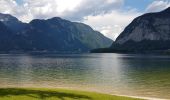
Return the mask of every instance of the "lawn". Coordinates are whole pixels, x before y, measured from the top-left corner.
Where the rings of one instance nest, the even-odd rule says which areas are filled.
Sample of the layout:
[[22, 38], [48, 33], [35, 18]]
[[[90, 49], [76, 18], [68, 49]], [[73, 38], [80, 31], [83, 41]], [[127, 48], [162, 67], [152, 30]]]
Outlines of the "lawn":
[[26, 88], [1, 88], [0, 91], [0, 100], [140, 100], [138, 99], [125, 97], [109, 95], [105, 94], [89, 92], [78, 91], [74, 90], [70, 90], [56, 89], [42, 89]]

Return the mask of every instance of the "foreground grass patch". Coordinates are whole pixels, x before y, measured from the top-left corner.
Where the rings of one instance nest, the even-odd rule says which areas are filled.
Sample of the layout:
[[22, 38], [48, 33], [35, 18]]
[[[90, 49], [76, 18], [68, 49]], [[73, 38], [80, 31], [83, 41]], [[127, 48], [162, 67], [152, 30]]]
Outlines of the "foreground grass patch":
[[18, 88], [1, 88], [0, 91], [0, 100], [140, 100], [138, 99], [125, 97], [109, 95], [105, 94], [96, 93], [88, 92], [76, 91], [70, 90], [54, 89], [34, 89]]

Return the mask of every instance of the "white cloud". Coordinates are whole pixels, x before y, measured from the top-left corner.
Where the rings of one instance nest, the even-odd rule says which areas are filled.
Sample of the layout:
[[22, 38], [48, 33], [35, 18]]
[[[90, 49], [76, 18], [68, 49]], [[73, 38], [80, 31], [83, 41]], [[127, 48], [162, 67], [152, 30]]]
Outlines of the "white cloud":
[[58, 9], [58, 12], [63, 12], [67, 10], [72, 11], [83, 1], [81, 0], [59, 0], [57, 1], [56, 2], [58, 7], [57, 11]]
[[153, 1], [146, 9], [146, 12], [156, 12], [166, 9], [168, 7], [170, 7], [170, 1], [160, 0], [155, 0], [157, 1]]
[[122, 5], [123, 7], [124, 1], [125, 0], [97, 0], [99, 1], [93, 0], [82, 0], [82, 2], [76, 7], [74, 11], [69, 12], [69, 11], [64, 12], [64, 13], [63, 17], [67, 19], [71, 19], [75, 21], [77, 21], [78, 19], [78, 21], [83, 19], [86, 16], [92, 15], [93, 16], [104, 14], [110, 13], [111, 11], [115, 9], [119, 9]]
[[109, 24], [108, 26], [104, 26], [100, 28], [101, 34], [102, 32], [105, 36], [110, 37], [108, 38], [115, 40], [118, 36], [120, 32], [121, 34], [122, 29], [123, 28], [118, 25], [110, 26]]
[[[57, 16], [61, 17], [74, 21], [78, 21], [82, 20], [85, 16], [93, 15], [97, 15], [105, 13], [109, 13], [111, 11], [116, 8], [118, 8], [124, 4], [123, 0], [99, 0], [96, 2], [95, 0], [91, 1], [93, 0], [41, 0], [41, 2], [38, 0], [24, 0], [22, 5], [16, 5], [20, 7], [22, 11], [22, 15], [16, 16], [20, 19], [27, 22], [33, 19], [38, 19], [36, 18], [44, 19], [53, 17]], [[9, 0], [12, 2], [12, 1], [14, 2], [13, 0]], [[16, 14], [16, 11], [12, 11], [15, 12]], [[6, 1], [4, 0], [3, 0], [1, 1]], [[0, 5], [2, 5], [1, 2]]]
[[65, 12], [71, 12], [80, 4], [82, 0], [50, 0], [23, 0], [23, 4], [17, 4], [15, 0], [0, 0], [0, 12], [2, 13], [13, 14], [11, 15], [15, 16], [24, 22], [28, 22], [34, 19], [40, 18], [41, 19], [45, 19], [57, 16], [61, 17], [65, 17], [63, 16]]
[[142, 13], [139, 13], [135, 11], [129, 11], [125, 12], [123, 11], [119, 11], [115, 10], [110, 13], [102, 15], [93, 16], [89, 16], [85, 18], [84, 23], [85, 23], [92, 26], [93, 27], [97, 30], [98, 30], [104, 34], [106, 36], [114, 40], [117, 38], [117, 37], [124, 29], [133, 19], [141, 14]]
[[83, 0], [68, 0], [70, 1], [66, 0], [41, 0], [41, 2], [38, 0], [25, 0], [24, 3], [24, 7], [27, 13], [31, 13], [32, 17], [35, 18], [42, 18], [44, 19], [57, 16], [62, 16], [66, 11], [69, 12], [73, 11], [80, 3]]
[[17, 8], [17, 3], [15, 1], [11, 0], [0, 0], [0, 12], [5, 13], [12, 13], [13, 14], [14, 13], [16, 8]]

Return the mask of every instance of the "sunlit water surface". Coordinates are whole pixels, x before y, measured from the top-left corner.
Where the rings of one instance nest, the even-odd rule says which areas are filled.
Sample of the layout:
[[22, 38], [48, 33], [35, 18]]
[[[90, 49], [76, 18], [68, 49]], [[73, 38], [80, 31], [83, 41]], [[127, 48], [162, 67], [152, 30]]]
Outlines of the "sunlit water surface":
[[136, 96], [141, 96], [161, 98], [166, 98], [170, 99], [170, 56], [166, 56], [150, 55], [138, 55], [116, 54], [48, 54], [50, 55], [44, 54], [46, 55], [0, 55], [0, 87], [34, 87], [57, 88], [70, 88], [75, 89], [95, 91], [113, 94], [127, 95]]

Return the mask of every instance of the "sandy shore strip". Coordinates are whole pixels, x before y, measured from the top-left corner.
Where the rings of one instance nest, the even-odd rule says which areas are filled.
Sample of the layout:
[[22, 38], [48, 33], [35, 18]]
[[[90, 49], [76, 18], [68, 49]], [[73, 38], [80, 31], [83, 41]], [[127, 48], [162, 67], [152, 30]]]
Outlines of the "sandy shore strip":
[[147, 100], [170, 100], [170, 99], [166, 99], [156, 98], [148, 97], [136, 96], [123, 95], [119, 95], [113, 94], [111, 95], [121, 96], [134, 98]]

